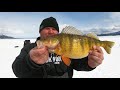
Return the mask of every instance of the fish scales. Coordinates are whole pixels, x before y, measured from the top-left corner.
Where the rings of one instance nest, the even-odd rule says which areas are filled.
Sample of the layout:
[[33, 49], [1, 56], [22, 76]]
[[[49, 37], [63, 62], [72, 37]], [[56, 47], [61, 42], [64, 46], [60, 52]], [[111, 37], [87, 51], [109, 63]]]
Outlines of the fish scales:
[[[90, 49], [92, 49], [93, 45], [97, 45], [100, 46], [101, 42], [100, 44], [100, 40], [96, 40], [96, 39], [85, 36], [76, 35], [68, 34], [59, 34], [59, 36], [57, 37], [60, 42], [60, 47], [61, 49], [59, 53], [60, 54], [67, 56], [71, 58], [81, 58], [86, 56]], [[59, 51], [56, 50], [55, 52], [57, 53]]]
[[[71, 61], [67, 58], [76, 59], [80, 59], [86, 57], [89, 53], [90, 50], [93, 49], [93, 46], [98, 46], [103, 47], [108, 54], [112, 53], [111, 52], [111, 49], [115, 43], [112, 41], [103, 41], [99, 40], [99, 39], [96, 35], [92, 33], [88, 33], [87, 35], [81, 35], [82, 33], [77, 30], [78, 29], [71, 27], [73, 26], [69, 26], [65, 28], [62, 31], [62, 33], [52, 36], [48, 37], [44, 39], [41, 39], [37, 41], [37, 46], [43, 45], [48, 47], [49, 52], [52, 53], [56, 53], [56, 54], [61, 56], [64, 62], [67, 66], [69, 66]], [[71, 31], [66, 31], [68, 30], [73, 30]], [[73, 34], [71, 33], [75, 32], [75, 34]]]

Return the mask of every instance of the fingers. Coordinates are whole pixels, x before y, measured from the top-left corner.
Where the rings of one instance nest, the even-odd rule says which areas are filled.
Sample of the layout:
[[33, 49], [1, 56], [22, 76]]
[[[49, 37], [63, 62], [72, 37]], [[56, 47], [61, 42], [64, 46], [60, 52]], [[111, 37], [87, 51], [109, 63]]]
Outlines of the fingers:
[[89, 66], [93, 67], [93, 68], [98, 66], [98, 65], [102, 64], [103, 58], [104, 60], [103, 54], [100, 53], [96, 51], [91, 51], [91, 52], [88, 56], [88, 60]]
[[94, 68], [101, 64], [102, 62], [99, 63], [97, 62], [93, 59], [89, 59], [88, 61], [88, 65], [93, 68]]
[[98, 46], [93, 46], [93, 50], [96, 50], [98, 52], [103, 54], [103, 53], [102, 49]]
[[39, 48], [35, 47], [35, 48], [31, 49], [29, 53], [30, 54], [30, 58], [36, 63], [38, 64], [42, 64], [46, 62], [47, 59], [48, 61], [49, 54], [47, 49], [45, 48], [47, 47], [37, 49]]
[[90, 51], [90, 55], [95, 56], [103, 60], [104, 59], [103, 55], [104, 54], [96, 51]]
[[45, 46], [44, 46], [40, 48], [38, 48], [37, 46], [32, 49], [35, 53], [36, 53], [40, 55], [44, 53], [48, 53], [48, 48]]
[[36, 43], [37, 44], [37, 48], [43, 48], [44, 46], [42, 42], [38, 40]]
[[103, 59], [100, 58], [96, 56], [91, 55], [93, 56], [89, 56], [89, 59], [98, 65], [102, 63]]
[[99, 61], [100, 59], [100, 61], [104, 59], [103, 53], [102, 49], [98, 46], [93, 46], [93, 50], [89, 50], [91, 51], [89, 53], [92, 59], [95, 60]]

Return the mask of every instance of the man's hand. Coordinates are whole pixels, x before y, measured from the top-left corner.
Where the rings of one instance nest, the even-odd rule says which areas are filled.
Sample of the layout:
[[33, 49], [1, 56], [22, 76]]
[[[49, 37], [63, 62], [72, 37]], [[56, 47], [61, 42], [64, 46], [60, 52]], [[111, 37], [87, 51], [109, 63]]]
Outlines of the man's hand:
[[94, 68], [101, 64], [104, 58], [102, 49], [100, 47], [96, 46], [95, 47], [94, 45], [93, 50], [90, 51], [88, 57], [88, 65], [92, 68]]
[[30, 58], [37, 64], [43, 64], [48, 60], [49, 54], [47, 48], [48, 47], [43, 46], [41, 47], [36, 47], [32, 49], [31, 50], [29, 54], [30, 54]]

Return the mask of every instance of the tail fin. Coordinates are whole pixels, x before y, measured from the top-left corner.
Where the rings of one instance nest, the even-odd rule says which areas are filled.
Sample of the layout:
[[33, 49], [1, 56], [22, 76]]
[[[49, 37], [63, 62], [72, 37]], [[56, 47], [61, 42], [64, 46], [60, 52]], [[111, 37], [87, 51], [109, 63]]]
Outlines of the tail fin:
[[109, 41], [101, 41], [104, 43], [103, 47], [106, 51], [109, 55], [111, 52], [111, 48], [114, 46], [115, 42]]

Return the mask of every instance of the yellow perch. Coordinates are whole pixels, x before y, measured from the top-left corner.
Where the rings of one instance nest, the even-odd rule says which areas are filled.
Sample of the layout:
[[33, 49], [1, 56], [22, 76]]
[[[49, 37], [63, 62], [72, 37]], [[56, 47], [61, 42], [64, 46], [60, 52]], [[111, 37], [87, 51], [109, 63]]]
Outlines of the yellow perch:
[[[67, 59], [63, 59], [64, 63], [69, 66], [70, 65], [70, 61], [67, 60], [71, 60], [66, 58], [77, 59], [83, 58], [87, 56], [89, 52], [95, 44], [95, 46], [98, 46], [103, 47], [108, 54], [112, 53], [111, 52], [111, 48], [113, 47], [114, 43], [115, 42], [109, 41], [103, 41], [99, 40], [97, 36], [95, 34], [91, 33], [90, 33], [86, 35], [81, 35], [81, 33], [78, 33], [78, 32], [75, 28], [71, 26], [67, 26], [69, 27], [64, 28], [62, 33], [61, 33], [57, 35], [51, 36], [45, 39], [41, 39], [37, 41], [37, 45], [39, 46], [41, 44], [47, 46], [50, 52], [55, 53], [58, 55], [62, 56], [62, 57]], [[76, 32], [77, 32], [77, 33], [73, 34], [71, 33]], [[71, 30], [73, 31], [70, 31]]]

